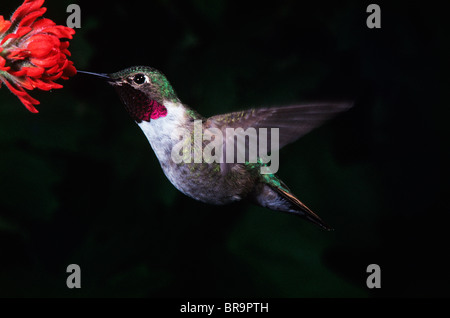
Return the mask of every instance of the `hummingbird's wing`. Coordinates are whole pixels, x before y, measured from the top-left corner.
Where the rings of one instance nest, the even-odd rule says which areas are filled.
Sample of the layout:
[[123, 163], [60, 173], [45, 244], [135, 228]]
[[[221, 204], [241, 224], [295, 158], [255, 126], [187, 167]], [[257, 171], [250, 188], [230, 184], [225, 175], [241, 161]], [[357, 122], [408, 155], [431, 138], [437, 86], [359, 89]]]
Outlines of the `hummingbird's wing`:
[[[224, 158], [226, 158], [226, 144], [232, 141], [236, 147], [235, 135], [226, 133], [226, 128], [241, 128], [245, 131], [249, 128], [254, 128], [258, 134], [260, 128], [267, 128], [267, 146], [271, 151], [275, 151], [303, 136], [337, 114], [349, 109], [353, 103], [345, 102], [341, 103], [317, 103], [296, 105], [267, 108], [253, 109], [224, 114], [211, 117], [205, 122], [205, 127], [213, 127], [218, 128], [222, 131], [224, 138], [224, 149], [223, 147]], [[270, 142], [273, 132], [272, 128], [278, 128], [278, 133], [279, 137], [277, 149], [270, 149]], [[223, 172], [227, 172], [230, 167], [226, 164], [222, 164], [221, 168]], [[235, 163], [237, 151], [234, 151]], [[259, 134], [258, 136], [258, 146], [259, 144]], [[244, 150], [248, 153], [248, 148]], [[248, 141], [245, 146], [248, 147]]]

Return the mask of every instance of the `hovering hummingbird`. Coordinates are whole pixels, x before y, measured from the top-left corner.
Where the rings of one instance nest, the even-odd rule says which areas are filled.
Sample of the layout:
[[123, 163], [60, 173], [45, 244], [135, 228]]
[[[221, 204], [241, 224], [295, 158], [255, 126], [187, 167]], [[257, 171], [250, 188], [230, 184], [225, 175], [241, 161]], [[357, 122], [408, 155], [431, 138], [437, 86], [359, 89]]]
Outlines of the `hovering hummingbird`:
[[[320, 103], [245, 110], [205, 118], [181, 102], [166, 77], [156, 69], [144, 66], [135, 66], [110, 74], [79, 71], [106, 79], [115, 89], [129, 114], [142, 130], [156, 155], [167, 178], [179, 191], [192, 198], [209, 204], [222, 205], [242, 200], [248, 200], [267, 208], [300, 216], [328, 230], [332, 229], [323, 222], [321, 218], [299, 200], [275, 174], [262, 174], [259, 168], [265, 164], [260, 161], [256, 163], [245, 162], [217, 163], [173, 162], [171, 155], [176, 142], [172, 137], [175, 132], [185, 130], [193, 133], [194, 122], [201, 120], [202, 129], [217, 129], [225, 133], [226, 128], [279, 128], [279, 148], [270, 150], [276, 151], [301, 137], [331, 117], [350, 108], [351, 103]], [[224, 139], [224, 149], [230, 140]]]

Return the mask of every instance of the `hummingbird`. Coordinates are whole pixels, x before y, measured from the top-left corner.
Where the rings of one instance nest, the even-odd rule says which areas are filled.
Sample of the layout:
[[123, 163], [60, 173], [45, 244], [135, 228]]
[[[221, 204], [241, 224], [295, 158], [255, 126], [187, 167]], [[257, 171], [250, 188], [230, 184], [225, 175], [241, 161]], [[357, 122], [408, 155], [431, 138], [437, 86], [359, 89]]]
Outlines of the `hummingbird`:
[[[223, 205], [243, 200], [249, 201], [266, 208], [299, 216], [314, 223], [327, 230], [332, 230], [322, 219], [295, 196], [282, 180], [274, 173], [262, 174], [260, 169], [265, 163], [259, 160], [255, 163], [245, 162], [229, 162], [225, 163], [211, 162], [173, 162], [171, 155], [176, 142], [172, 136], [178, 131], [187, 131], [193, 134], [195, 121], [201, 121], [203, 130], [216, 129], [225, 133], [227, 128], [278, 128], [279, 135], [278, 148], [270, 151], [277, 151], [286, 145], [295, 141], [335, 115], [350, 108], [353, 104], [346, 102], [302, 104], [275, 107], [255, 108], [218, 115], [207, 118], [202, 116], [193, 109], [182, 103], [164, 74], [154, 68], [146, 66], [133, 66], [112, 74], [80, 71], [79, 72], [103, 78], [113, 86], [126, 110], [143, 132], [155, 154], [166, 177], [182, 193], [194, 199], [208, 204]], [[225, 151], [228, 139], [223, 141]]]

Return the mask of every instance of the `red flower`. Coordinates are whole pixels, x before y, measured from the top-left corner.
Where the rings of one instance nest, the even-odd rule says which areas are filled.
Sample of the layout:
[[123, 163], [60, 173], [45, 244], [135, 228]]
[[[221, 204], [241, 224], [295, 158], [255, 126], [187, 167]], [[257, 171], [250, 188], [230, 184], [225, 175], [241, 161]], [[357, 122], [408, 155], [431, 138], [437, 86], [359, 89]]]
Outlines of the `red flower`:
[[58, 78], [66, 79], [76, 74], [76, 70], [71, 61], [66, 57], [70, 56], [68, 41], [76, 31], [68, 27], [57, 25], [50, 19], [42, 18], [47, 9], [42, 6], [45, 0], [25, 0], [23, 4], [15, 11], [9, 21], [0, 16], [0, 87], [3, 82], [21, 101], [29, 111], [36, 113], [38, 112], [34, 105], [38, 105], [39, 101], [31, 97], [25, 90], [32, 90], [36, 88], [47, 91], [51, 89], [63, 88], [63, 86], [54, 82]]

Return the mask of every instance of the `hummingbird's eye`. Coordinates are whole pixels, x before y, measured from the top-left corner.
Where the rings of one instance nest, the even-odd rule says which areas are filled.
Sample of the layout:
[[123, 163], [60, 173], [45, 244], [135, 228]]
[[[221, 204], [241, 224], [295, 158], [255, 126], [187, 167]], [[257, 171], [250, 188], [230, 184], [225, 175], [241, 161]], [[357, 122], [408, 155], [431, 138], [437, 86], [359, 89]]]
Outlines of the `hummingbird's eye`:
[[133, 79], [133, 80], [136, 84], [141, 85], [141, 84], [145, 83], [146, 79], [145, 75], [143, 74], [136, 74]]

